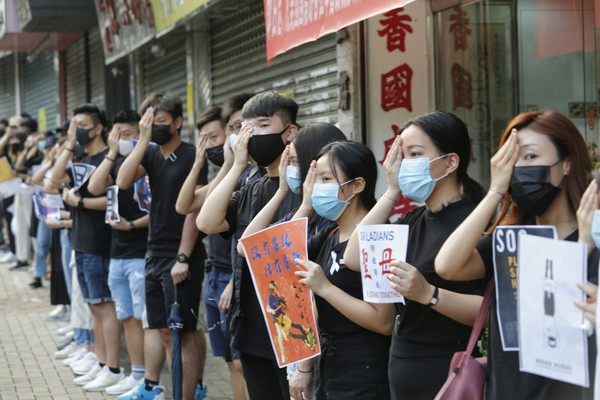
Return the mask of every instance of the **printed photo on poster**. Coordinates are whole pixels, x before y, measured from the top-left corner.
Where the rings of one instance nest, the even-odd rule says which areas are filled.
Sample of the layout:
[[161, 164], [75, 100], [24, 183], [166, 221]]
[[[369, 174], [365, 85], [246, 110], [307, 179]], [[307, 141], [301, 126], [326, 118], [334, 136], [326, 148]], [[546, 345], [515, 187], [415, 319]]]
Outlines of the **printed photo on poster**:
[[114, 222], [119, 222], [120, 220], [119, 210], [118, 197], [119, 188], [116, 184], [107, 188], [106, 197], [107, 195], [107, 204], [105, 216], [105, 223]]
[[148, 213], [150, 212], [151, 208], [151, 202], [152, 198], [150, 188], [148, 175], [147, 174], [134, 183], [134, 195], [137, 200], [139, 209]]
[[307, 260], [307, 219], [303, 218], [275, 225], [240, 240], [248, 263], [255, 289], [279, 367], [298, 362], [319, 355], [321, 351], [313, 308], [313, 297], [311, 291], [299, 282], [300, 278], [293, 273], [298, 269], [292, 261], [297, 258]]
[[34, 212], [37, 218], [41, 220], [45, 221], [49, 219], [57, 220], [61, 220], [60, 211], [59, 207], [50, 207], [44, 204], [41, 197], [34, 193], [33, 198]]
[[389, 267], [393, 260], [405, 261], [407, 252], [409, 225], [385, 224], [380, 225], [358, 225], [359, 245], [363, 294], [363, 299], [368, 302], [375, 303], [404, 303], [404, 297], [392, 288], [386, 275], [390, 274]]
[[518, 283], [517, 279], [518, 269], [518, 237], [523, 234], [527, 234], [551, 238], [556, 238], [556, 232], [554, 226], [530, 226], [498, 226], [493, 232], [493, 253], [496, 293], [496, 305], [498, 322], [502, 343], [503, 351], [519, 351], [517, 314], [517, 291]]
[[577, 287], [577, 283], [585, 281], [587, 276], [587, 246], [581, 243], [558, 240], [525, 234], [518, 237], [519, 242], [518, 297], [519, 349], [520, 370], [553, 379], [585, 387], [589, 387], [588, 348], [587, 332], [582, 328], [585, 313], [574, 304], [575, 299], [585, 302], [585, 294]]

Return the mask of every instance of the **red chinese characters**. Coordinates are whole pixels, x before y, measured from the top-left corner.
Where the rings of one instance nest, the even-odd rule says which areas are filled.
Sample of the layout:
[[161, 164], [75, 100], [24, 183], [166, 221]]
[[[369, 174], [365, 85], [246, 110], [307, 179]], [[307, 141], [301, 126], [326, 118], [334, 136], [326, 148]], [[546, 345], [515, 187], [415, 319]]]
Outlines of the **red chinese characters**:
[[368, 252], [364, 249], [362, 251], [362, 264], [364, 275], [363, 274], [364, 279], [372, 279], [372, 277], [369, 272], [368, 268], [369, 260], [369, 256]]
[[471, 32], [469, 25], [470, 19], [469, 21], [468, 14], [461, 8], [457, 7], [454, 9], [455, 13], [450, 16], [451, 23], [449, 30], [453, 35], [454, 39], [454, 51], [463, 50], [467, 50], [467, 37], [470, 36]]
[[413, 70], [408, 64], [404, 63], [381, 76], [381, 106], [384, 111], [388, 111], [399, 108], [404, 108], [410, 112], [412, 112], [411, 92]]
[[407, 23], [412, 22], [411, 15], [403, 14], [404, 10], [403, 8], [398, 8], [384, 14], [384, 17], [379, 22], [383, 27], [383, 29], [378, 31], [378, 35], [382, 37], [386, 37], [387, 45], [387, 50], [390, 52], [398, 50], [404, 53], [406, 49], [405, 42], [406, 35], [413, 32], [412, 27]]
[[381, 267], [382, 271], [382, 275], [389, 274], [391, 273], [389, 269], [390, 267], [390, 263], [395, 260], [392, 257], [392, 249], [390, 248], [385, 248], [382, 252], [382, 257], [380, 262], [379, 263], [380, 268]]
[[472, 80], [471, 73], [455, 62], [451, 69], [453, 101], [453, 109], [455, 110], [459, 107], [463, 107], [470, 110], [473, 106], [473, 99]]

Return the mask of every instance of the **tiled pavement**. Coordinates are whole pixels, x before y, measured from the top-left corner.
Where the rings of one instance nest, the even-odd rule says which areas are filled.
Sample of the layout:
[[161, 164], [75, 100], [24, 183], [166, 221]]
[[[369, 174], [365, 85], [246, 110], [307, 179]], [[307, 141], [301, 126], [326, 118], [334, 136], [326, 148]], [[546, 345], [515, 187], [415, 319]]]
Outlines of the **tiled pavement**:
[[[0, 400], [20, 400], [115, 399], [103, 393], [86, 393], [72, 382], [74, 377], [69, 368], [62, 365], [61, 361], [53, 359], [56, 348], [56, 329], [67, 324], [63, 322], [46, 322], [45, 317], [53, 307], [49, 305], [49, 281], [44, 281], [45, 287], [37, 290], [31, 289], [28, 285], [33, 277], [26, 267], [16, 271], [9, 271], [7, 264], [0, 264]], [[205, 370], [204, 382], [208, 385], [208, 399], [215, 400], [231, 399], [232, 395], [228, 380], [228, 374], [223, 360], [210, 356], [210, 348]], [[160, 379], [170, 387], [170, 375], [165, 366]], [[121, 354], [126, 357], [126, 350], [123, 345]], [[129, 365], [125, 361], [121, 364], [128, 370]]]

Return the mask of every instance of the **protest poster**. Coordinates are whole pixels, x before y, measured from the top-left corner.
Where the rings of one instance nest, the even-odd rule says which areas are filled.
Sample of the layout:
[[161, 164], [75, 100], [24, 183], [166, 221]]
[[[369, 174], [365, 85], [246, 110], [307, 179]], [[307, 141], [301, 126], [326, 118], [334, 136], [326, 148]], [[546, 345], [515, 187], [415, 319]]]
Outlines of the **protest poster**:
[[40, 202], [47, 207], [55, 208], [64, 209], [64, 203], [60, 194], [52, 194], [43, 192], [38, 186], [36, 193], [40, 198]]
[[379, 225], [357, 225], [358, 231], [363, 297], [365, 301], [373, 303], [404, 303], [404, 297], [392, 288], [388, 279], [390, 264], [393, 260], [405, 261], [407, 252], [409, 225], [387, 224]]
[[582, 328], [585, 313], [574, 304], [575, 299], [585, 301], [585, 294], [577, 287], [577, 283], [585, 281], [587, 276], [587, 245], [580, 243], [527, 235], [519, 235], [518, 261], [520, 266], [518, 270], [518, 296], [519, 350], [520, 370], [553, 379], [585, 387], [589, 386], [588, 353], [587, 332]]
[[120, 220], [118, 199], [118, 195], [119, 187], [116, 185], [112, 185], [107, 188], [106, 197], [107, 195], [107, 204], [105, 216], [105, 223], [114, 222], [119, 222]]
[[0, 182], [4, 182], [12, 179], [16, 176], [14, 175], [7, 158], [6, 156], [2, 156], [1, 158], [0, 156]]
[[519, 235], [526, 234], [552, 238], [556, 238], [556, 232], [554, 226], [521, 226], [515, 225], [513, 226], [497, 226], [493, 233], [493, 256], [495, 279], [496, 306], [498, 323], [502, 343], [503, 351], [519, 351], [518, 337], [517, 306], [518, 242]]
[[52, 207], [45, 205], [43, 201], [41, 196], [35, 193], [33, 196], [34, 212], [37, 218], [45, 221], [49, 219], [59, 220], [61, 219], [60, 214], [60, 209], [57, 207]]
[[148, 175], [146, 175], [136, 181], [134, 185], [135, 197], [137, 198], [138, 206], [140, 210], [149, 213], [151, 209], [151, 195]]
[[307, 260], [307, 219], [303, 218], [275, 225], [240, 240], [248, 263], [255, 289], [279, 367], [281, 367], [319, 355], [321, 351], [313, 308], [313, 299], [311, 291], [299, 282], [300, 278], [293, 273], [302, 267], [295, 266], [293, 260], [297, 258]]
[[0, 193], [6, 197], [11, 196], [17, 193], [21, 193], [26, 191], [28, 185], [23, 184], [22, 180], [19, 178], [14, 178], [4, 182], [0, 182]]
[[95, 166], [84, 163], [73, 163], [72, 166], [74, 184], [73, 189], [75, 191], [79, 190], [87, 181], [95, 170], [96, 168]]

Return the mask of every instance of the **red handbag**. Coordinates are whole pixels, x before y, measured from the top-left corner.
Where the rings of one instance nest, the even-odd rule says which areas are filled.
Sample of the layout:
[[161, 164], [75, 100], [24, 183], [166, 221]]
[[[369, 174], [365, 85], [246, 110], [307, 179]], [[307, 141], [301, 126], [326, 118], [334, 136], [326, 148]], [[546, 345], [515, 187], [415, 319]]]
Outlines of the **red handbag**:
[[486, 382], [486, 369], [487, 357], [473, 357], [472, 353], [479, 337], [485, 321], [488, 315], [492, 291], [494, 284], [493, 279], [489, 283], [472, 330], [471, 335], [466, 350], [461, 352], [456, 352], [451, 360], [448, 378], [436, 396], [434, 400], [480, 400], [484, 398]]

